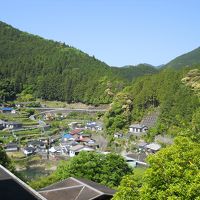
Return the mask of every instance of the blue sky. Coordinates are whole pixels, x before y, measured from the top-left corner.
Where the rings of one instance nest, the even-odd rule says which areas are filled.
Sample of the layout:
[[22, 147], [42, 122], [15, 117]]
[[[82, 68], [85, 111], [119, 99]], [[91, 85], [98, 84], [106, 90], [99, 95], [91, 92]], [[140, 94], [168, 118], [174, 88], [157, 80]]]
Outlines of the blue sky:
[[30, 33], [39, 35], [45, 38], [64, 42], [77, 48], [103, 61], [112, 66], [134, 65], [140, 63], [148, 63], [154, 65], [158, 65], [166, 63], [177, 56], [192, 50], [200, 46], [200, 18], [199, 14], [200, 0], [0, 0], [0, 20], [5, 22], [17, 28]]

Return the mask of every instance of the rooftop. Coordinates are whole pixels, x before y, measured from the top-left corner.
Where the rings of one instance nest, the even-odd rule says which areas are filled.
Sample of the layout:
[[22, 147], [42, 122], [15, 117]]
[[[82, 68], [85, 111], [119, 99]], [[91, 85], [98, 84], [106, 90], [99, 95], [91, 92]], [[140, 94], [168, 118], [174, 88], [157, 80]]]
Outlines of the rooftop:
[[[49, 200], [55, 200], [53, 199], [59, 200], [63, 200], [67, 198], [69, 200], [80, 200], [99, 199], [111, 199], [115, 191], [107, 187], [89, 180], [71, 177], [65, 180], [46, 187], [39, 191], [39, 193]], [[100, 198], [103, 197], [105, 198]]]
[[147, 126], [140, 124], [133, 124], [129, 126], [131, 127], [129, 128], [143, 128]]
[[158, 151], [161, 147], [162, 146], [156, 143], [151, 143], [147, 145], [146, 144], [146, 148], [150, 149], [151, 150]]
[[43, 197], [37, 192], [31, 188], [26, 184], [9, 171], [1, 165], [0, 166], [0, 189], [1, 199], [4, 200], [45, 200], [47, 199]]
[[84, 148], [84, 145], [82, 145], [78, 144], [78, 145], [73, 146], [69, 149], [72, 151], [78, 151], [83, 148]]

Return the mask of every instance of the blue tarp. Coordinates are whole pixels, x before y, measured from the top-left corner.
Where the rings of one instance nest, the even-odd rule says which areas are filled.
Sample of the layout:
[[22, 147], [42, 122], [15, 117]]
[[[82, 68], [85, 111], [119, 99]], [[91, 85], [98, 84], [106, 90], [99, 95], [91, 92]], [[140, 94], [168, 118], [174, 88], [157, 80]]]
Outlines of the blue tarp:
[[12, 111], [14, 109], [10, 107], [5, 107], [0, 109], [3, 111]]

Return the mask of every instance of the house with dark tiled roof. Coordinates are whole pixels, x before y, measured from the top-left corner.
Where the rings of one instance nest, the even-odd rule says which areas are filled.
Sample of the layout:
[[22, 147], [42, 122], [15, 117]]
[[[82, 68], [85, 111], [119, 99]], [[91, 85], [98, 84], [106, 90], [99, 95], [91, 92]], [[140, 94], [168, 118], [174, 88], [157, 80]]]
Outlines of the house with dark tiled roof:
[[40, 194], [44, 197], [49, 200], [108, 200], [112, 198], [115, 192], [115, 190], [113, 190], [107, 187], [89, 180], [77, 178], [70, 177], [70, 178], [46, 187], [39, 191]]
[[18, 151], [19, 149], [19, 147], [17, 143], [10, 143], [5, 146], [5, 151], [10, 152]]
[[13, 122], [9, 121], [11, 122], [5, 122], [5, 128], [12, 129], [20, 129], [22, 127], [22, 123], [18, 122]]
[[129, 132], [134, 133], [145, 133], [148, 129], [148, 127], [144, 125], [140, 124], [131, 124], [133, 125], [129, 126]]
[[77, 178], [73, 178], [71, 177], [67, 179], [57, 183], [51, 185], [44, 188], [39, 191], [36, 191], [29, 186], [1, 165], [0, 166], [0, 199], [5, 200], [62, 200], [110, 200], [115, 192], [116, 191], [107, 187], [89, 180]]

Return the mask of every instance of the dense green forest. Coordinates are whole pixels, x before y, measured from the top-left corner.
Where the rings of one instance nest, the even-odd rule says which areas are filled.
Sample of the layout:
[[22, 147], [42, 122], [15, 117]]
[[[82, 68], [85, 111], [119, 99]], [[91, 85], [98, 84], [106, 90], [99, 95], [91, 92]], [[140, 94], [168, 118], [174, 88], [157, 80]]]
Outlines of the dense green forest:
[[94, 56], [92, 57], [75, 48], [71, 47], [60, 42], [55, 42], [50, 40], [46, 40], [38, 36], [32, 35], [18, 30], [2, 22], [0, 22], [0, 87], [0, 95], [2, 100], [13, 100], [17, 95], [23, 91], [23, 94], [31, 94], [35, 97], [50, 100], [58, 100], [70, 102], [81, 102], [91, 104], [100, 104], [110, 103], [114, 95], [122, 89], [127, 84], [127, 80], [140, 76], [144, 74], [155, 73], [156, 69], [151, 68], [153, 67], [134, 68], [133, 72], [137, 71], [137, 73], [127, 74], [127, 69], [123, 72], [119, 69], [115, 69], [96, 59]]
[[[122, 129], [127, 129], [129, 124], [134, 121], [140, 122], [145, 114], [150, 110], [158, 110], [160, 114], [158, 122], [154, 130], [150, 130], [150, 134], [157, 134], [165, 132], [169, 132], [171, 135], [176, 136], [181, 133], [179, 129], [182, 129], [190, 126], [195, 112], [200, 106], [198, 95], [194, 91], [189, 84], [194, 86], [194, 82], [190, 82], [194, 79], [195, 81], [198, 77], [198, 66], [195, 66], [196, 70], [192, 70], [193, 68], [184, 69], [180, 71], [176, 71], [175, 69], [165, 69], [156, 74], [149, 76], [144, 76], [137, 79], [132, 82], [132, 84], [124, 88], [124, 90], [117, 94], [114, 98], [109, 110], [105, 116], [105, 124], [107, 128], [110, 132], [118, 131]], [[186, 77], [193, 76], [193, 79], [191, 80]], [[196, 90], [199, 88], [197, 86]]]

